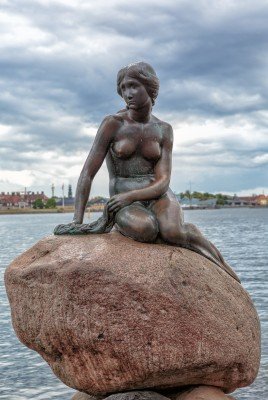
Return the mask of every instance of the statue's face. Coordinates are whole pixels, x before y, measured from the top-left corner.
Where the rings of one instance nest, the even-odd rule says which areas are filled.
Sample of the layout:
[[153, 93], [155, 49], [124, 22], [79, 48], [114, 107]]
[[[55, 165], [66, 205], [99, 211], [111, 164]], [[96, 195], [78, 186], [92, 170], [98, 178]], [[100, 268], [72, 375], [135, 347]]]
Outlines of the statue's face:
[[151, 101], [150, 97], [147, 92], [145, 86], [136, 79], [126, 75], [122, 81], [120, 85], [122, 96], [126, 103], [130, 110], [131, 109], [137, 109], [141, 108], [149, 101]]

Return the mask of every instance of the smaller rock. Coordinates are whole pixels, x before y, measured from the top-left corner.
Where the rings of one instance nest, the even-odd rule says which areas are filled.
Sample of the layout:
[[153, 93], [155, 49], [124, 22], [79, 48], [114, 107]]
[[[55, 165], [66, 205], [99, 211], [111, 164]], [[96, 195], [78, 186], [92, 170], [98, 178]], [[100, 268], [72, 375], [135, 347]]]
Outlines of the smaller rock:
[[101, 399], [108, 400], [169, 400], [169, 398], [155, 392], [149, 391], [130, 391], [132, 392], [118, 393], [114, 394], [109, 396], [110, 397], [97, 397], [89, 395], [85, 393], [79, 392], [75, 393], [71, 400], [103, 400]]
[[104, 398], [102, 397], [97, 397], [89, 395], [85, 393], [80, 392], [76, 392], [72, 398], [70, 399], [73, 400], [101, 400]]
[[132, 392], [119, 393], [108, 396], [110, 397], [105, 398], [105, 400], [168, 400], [168, 398], [162, 395], [152, 391], [130, 391]]
[[229, 395], [223, 394], [225, 393], [221, 390], [215, 387], [211, 386], [201, 386], [194, 388], [190, 389], [183, 393], [178, 395], [175, 399], [176, 400], [235, 400], [235, 398]]

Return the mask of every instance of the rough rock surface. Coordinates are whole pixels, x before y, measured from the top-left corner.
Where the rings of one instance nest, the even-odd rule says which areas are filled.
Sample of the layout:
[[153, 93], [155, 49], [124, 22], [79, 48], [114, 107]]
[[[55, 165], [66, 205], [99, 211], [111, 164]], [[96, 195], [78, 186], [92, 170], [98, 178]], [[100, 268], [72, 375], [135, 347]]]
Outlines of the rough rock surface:
[[[169, 398], [155, 392], [149, 391], [130, 391], [132, 392], [119, 393], [111, 395], [107, 397], [105, 395], [105, 400], [169, 400]], [[84, 393], [76, 393], [72, 398], [71, 400], [99, 400], [99, 398], [88, 395]]]
[[52, 236], [44, 239], [13, 261], [6, 271], [5, 280], [11, 306], [13, 326], [19, 338], [24, 344], [40, 353], [60, 379], [66, 384], [80, 391], [95, 395], [99, 395], [146, 388], [156, 390], [195, 384], [218, 386], [228, 392], [238, 387], [249, 385], [254, 379], [259, 368], [260, 346], [259, 320], [250, 297], [240, 284], [222, 270], [205, 258], [191, 251], [166, 245], [137, 243], [114, 232], [109, 234], [83, 236]]
[[200, 386], [198, 387], [190, 390], [182, 394], [178, 395], [175, 399], [176, 400], [234, 400], [236, 399], [232, 396], [226, 395], [220, 389], [210, 386]]
[[[177, 400], [235, 400], [234, 397], [224, 394], [223, 391], [215, 387], [209, 386], [197, 386], [199, 387], [189, 389], [182, 393], [173, 396], [168, 395], [164, 396], [155, 392], [149, 391], [136, 391], [121, 393], [114, 394], [104, 398], [104, 400], [170, 400], [168, 399]], [[72, 398], [72, 400], [99, 400], [100, 398], [94, 397], [90, 395], [83, 393], [76, 393]]]
[[110, 396], [105, 398], [105, 400], [169, 400], [168, 398], [162, 395], [155, 392], [149, 391], [131, 391], [133, 392], [119, 393], [111, 395]]
[[79, 392], [75, 393], [72, 397], [71, 400], [99, 400], [103, 399], [103, 395], [102, 397], [97, 397], [89, 395], [85, 393]]

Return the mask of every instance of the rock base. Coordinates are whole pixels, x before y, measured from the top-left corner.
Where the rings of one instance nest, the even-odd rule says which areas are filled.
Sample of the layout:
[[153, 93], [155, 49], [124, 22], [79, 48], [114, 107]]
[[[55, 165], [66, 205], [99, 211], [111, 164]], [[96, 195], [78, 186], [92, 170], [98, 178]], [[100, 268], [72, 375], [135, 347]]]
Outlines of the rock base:
[[28, 347], [38, 352], [48, 363], [58, 377], [67, 385], [81, 392], [96, 396], [108, 396], [114, 393], [148, 389], [165, 394], [168, 389], [196, 385], [216, 386], [228, 393], [240, 387], [250, 385], [257, 375], [260, 357], [260, 328], [257, 314], [249, 295], [237, 281], [212, 262], [192, 251], [163, 244], [149, 244], [136, 242], [114, 232], [109, 234], [81, 236], [52, 236], [42, 240], [15, 260], [8, 268], [5, 275], [6, 287], [11, 306], [13, 326], [19, 339]]
[[223, 391], [215, 387], [209, 386], [197, 386], [178, 394], [174, 394], [168, 397], [162, 395], [156, 392], [150, 391], [135, 391], [123, 393], [114, 394], [104, 398], [96, 397], [91, 396], [84, 393], [76, 393], [72, 398], [72, 400], [130, 400], [234, 400], [236, 399], [232, 396], [224, 394]]

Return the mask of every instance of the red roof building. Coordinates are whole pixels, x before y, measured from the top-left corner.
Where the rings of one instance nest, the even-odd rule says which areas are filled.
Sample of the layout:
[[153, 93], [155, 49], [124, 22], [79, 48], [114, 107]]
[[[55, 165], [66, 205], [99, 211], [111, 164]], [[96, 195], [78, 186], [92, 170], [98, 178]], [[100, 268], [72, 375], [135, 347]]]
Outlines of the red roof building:
[[12, 207], [10, 208], [18, 207], [22, 208], [27, 207], [32, 207], [35, 200], [38, 199], [42, 199], [45, 204], [48, 199], [48, 197], [43, 193], [45, 192], [38, 193], [40, 192], [33, 193], [35, 192], [28, 192], [24, 193], [16, 192], [9, 193], [2, 192], [0, 195], [0, 207]]

